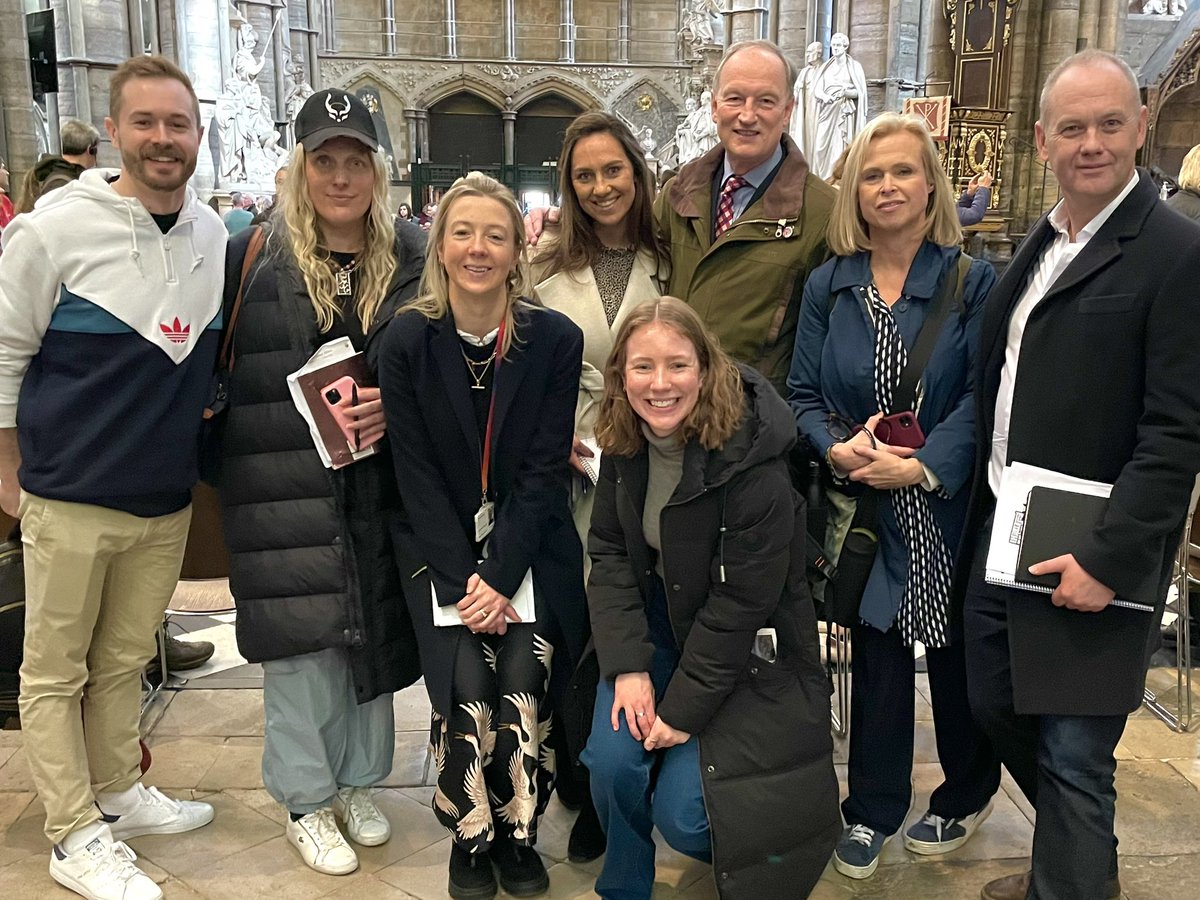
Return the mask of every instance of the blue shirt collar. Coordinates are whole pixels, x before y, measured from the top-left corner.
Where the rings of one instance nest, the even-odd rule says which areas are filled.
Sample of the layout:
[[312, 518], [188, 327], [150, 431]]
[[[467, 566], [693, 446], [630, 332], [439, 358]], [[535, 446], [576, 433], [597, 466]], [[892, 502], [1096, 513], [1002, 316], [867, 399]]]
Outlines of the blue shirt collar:
[[[783, 157], [783, 151], [782, 142], [775, 147], [772, 154], [767, 160], [747, 172], [742, 176], [748, 183], [750, 187], [756, 190], [781, 161]], [[726, 154], [723, 159], [723, 175], [718, 190], [723, 186], [730, 176], [734, 174]]]
[[[926, 240], [919, 249], [910, 268], [903, 290], [904, 294], [913, 298], [931, 299], [936, 289], [939, 277], [952, 260], [956, 260], [959, 250], [957, 246], [943, 247]], [[850, 287], [867, 285], [872, 282], [869, 251], [860, 251], [850, 256], [839, 257], [831, 280], [830, 289], [835, 293]]]

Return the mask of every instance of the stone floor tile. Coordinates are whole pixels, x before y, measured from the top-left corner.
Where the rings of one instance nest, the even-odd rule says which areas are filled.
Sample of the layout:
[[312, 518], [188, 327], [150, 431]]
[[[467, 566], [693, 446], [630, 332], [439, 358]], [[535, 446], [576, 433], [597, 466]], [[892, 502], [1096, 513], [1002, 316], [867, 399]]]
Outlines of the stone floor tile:
[[0, 768], [0, 791], [30, 791], [34, 790], [32, 777], [23, 747], [16, 747], [5, 763]]
[[221, 859], [208, 859], [208, 865], [184, 879], [192, 889], [208, 900], [279, 900], [311, 900], [345, 888], [354, 881], [366, 880], [369, 876], [361, 869], [347, 876], [331, 876], [318, 873], [304, 865], [294, 848], [280, 835]]
[[1194, 900], [1200, 892], [1200, 856], [1191, 854], [1180, 856], [1157, 856], [1151, 857], [1122, 855], [1121, 860], [1120, 878], [1124, 896], [1128, 900]]
[[711, 879], [711, 866], [677, 852], [671, 848], [656, 830], [654, 836], [656, 845], [655, 864], [655, 885], [663, 884], [677, 891], [688, 888], [701, 879]]
[[330, 894], [326, 895], [327, 900], [413, 900], [413, 895], [406, 892], [381, 880], [373, 875], [368, 875], [364, 877], [353, 879], [337, 890]]
[[153, 734], [147, 741], [152, 757], [152, 764], [145, 774], [144, 782], [163, 789], [178, 788], [195, 788], [216, 761], [226, 738], [214, 735], [200, 736], [167, 735]]
[[217, 735], [226, 737], [243, 736], [262, 736], [264, 719], [261, 690], [196, 690], [177, 691], [153, 732], [157, 735]]
[[15, 753], [18, 748], [15, 746], [8, 747], [0, 746], [0, 767], [2, 767]]
[[1136, 759], [1137, 758], [1132, 751], [1121, 742], [1118, 743], [1114, 750], [1114, 758], [1119, 761]]
[[431, 707], [427, 691], [423, 682], [419, 682], [395, 694], [393, 703], [395, 719], [395, 727], [398, 732], [423, 730], [427, 733], [430, 726]]
[[935, 732], [932, 721], [916, 721], [914, 731], [914, 763], [936, 763], [938, 759]]
[[921, 865], [881, 865], [872, 878], [859, 881], [847, 878], [829, 867], [810, 896], [810, 900], [844, 900], [848, 898], [867, 897], [883, 900], [974, 900], [985, 882], [1018, 871], [1025, 862], [1018, 860], [990, 860], [981, 862], [971, 861], [936, 861]]
[[374, 873], [375, 877], [421, 900], [445, 900], [451, 839], [448, 835], [441, 840], [397, 862]]
[[922, 722], [933, 722], [933, 712], [931, 704], [925, 697], [918, 692], [915, 697], [915, 721]]
[[1120, 741], [1137, 759], [1182, 759], [1195, 758], [1200, 752], [1200, 735], [1194, 732], [1180, 733], [1172, 731], [1161, 721], [1156, 718], [1130, 718]]
[[234, 788], [227, 788], [220, 791], [245, 806], [273, 820], [284, 821], [285, 809], [263, 788], [252, 789]]
[[43, 807], [33, 792], [6, 792], [0, 795], [0, 868], [9, 865], [30, 855], [43, 853], [49, 848], [43, 833], [44, 815]]
[[384, 787], [416, 787], [425, 783], [427, 768], [432, 769], [427, 763], [429, 737], [427, 730], [402, 732], [396, 733], [392, 770], [389, 776], [380, 784]]
[[191, 884], [194, 877], [202, 875], [220, 861], [283, 834], [283, 823], [267, 817], [223, 793], [218, 793], [205, 799], [214, 806], [215, 816], [210, 824], [190, 832], [174, 835], [150, 835], [132, 839], [128, 842], [141, 858], [150, 860], [173, 876]]
[[208, 770], [197, 783], [197, 788], [207, 790], [219, 790], [232, 787], [239, 788], [259, 788], [263, 786], [261, 768], [263, 741], [262, 737], [229, 737], [221, 745], [214, 761]]
[[[550, 888], [548, 896], [551, 900], [590, 900], [597, 897], [593, 889], [597, 874], [575, 865], [567, 863], [551, 864], [547, 861], [547, 869], [550, 880]], [[505, 892], [501, 891], [500, 896], [510, 896]]]
[[1119, 764], [1116, 778], [1118, 798], [1116, 820], [1116, 831], [1122, 854], [1160, 856], [1200, 853], [1200, 792], [1181, 773], [1166, 762], [1141, 760]]
[[1200, 759], [1191, 759], [1168, 760], [1169, 764], [1178, 771], [1194, 785], [1200, 790]]
[[567, 809], [556, 796], [551, 799], [545, 812], [539, 821], [538, 830], [537, 850], [546, 858], [559, 862], [566, 862], [568, 858], [568, 845], [570, 831], [578, 814]]
[[0, 748], [7, 749], [14, 749], [23, 745], [23, 736], [21, 730], [6, 730], [0, 729]]

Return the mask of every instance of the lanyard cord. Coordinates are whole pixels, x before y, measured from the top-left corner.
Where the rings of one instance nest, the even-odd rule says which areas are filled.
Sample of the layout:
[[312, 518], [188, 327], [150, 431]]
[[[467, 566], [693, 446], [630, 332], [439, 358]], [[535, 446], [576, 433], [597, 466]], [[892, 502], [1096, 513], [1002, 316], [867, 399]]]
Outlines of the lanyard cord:
[[482, 502], [486, 504], [488, 497], [488, 486], [491, 445], [499, 370], [502, 360], [502, 351], [505, 328], [505, 319], [502, 319], [497, 332], [495, 354], [495, 365], [493, 371], [493, 388], [489, 402], [489, 409], [485, 429], [485, 433], [481, 459], [481, 470]]

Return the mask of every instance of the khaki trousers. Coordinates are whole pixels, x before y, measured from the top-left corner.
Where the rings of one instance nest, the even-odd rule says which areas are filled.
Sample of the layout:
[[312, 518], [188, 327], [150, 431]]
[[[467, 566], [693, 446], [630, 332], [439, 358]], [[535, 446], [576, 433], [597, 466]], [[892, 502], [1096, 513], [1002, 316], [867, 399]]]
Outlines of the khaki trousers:
[[96, 793], [126, 791], [140, 778], [139, 719], [141, 672], [156, 649], [155, 634], [178, 579], [190, 518], [190, 507], [165, 516], [145, 518], [98, 506], [43, 499], [22, 493], [21, 514], [26, 576], [26, 625], [19, 705], [27, 759], [46, 812], [45, 834], [53, 843], [101, 817], [94, 801]]

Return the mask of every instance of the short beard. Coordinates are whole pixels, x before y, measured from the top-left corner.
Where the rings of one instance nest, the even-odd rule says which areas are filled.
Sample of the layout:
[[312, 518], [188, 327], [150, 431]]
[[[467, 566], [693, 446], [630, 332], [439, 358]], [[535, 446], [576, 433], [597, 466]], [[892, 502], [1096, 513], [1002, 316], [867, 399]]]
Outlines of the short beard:
[[197, 156], [192, 156], [189, 160], [186, 154], [177, 149], [169, 150], [182, 160], [183, 168], [178, 178], [156, 178], [150, 175], [141, 154], [121, 149], [122, 166], [132, 179], [155, 191], [166, 193], [172, 193], [185, 186], [196, 168]]

